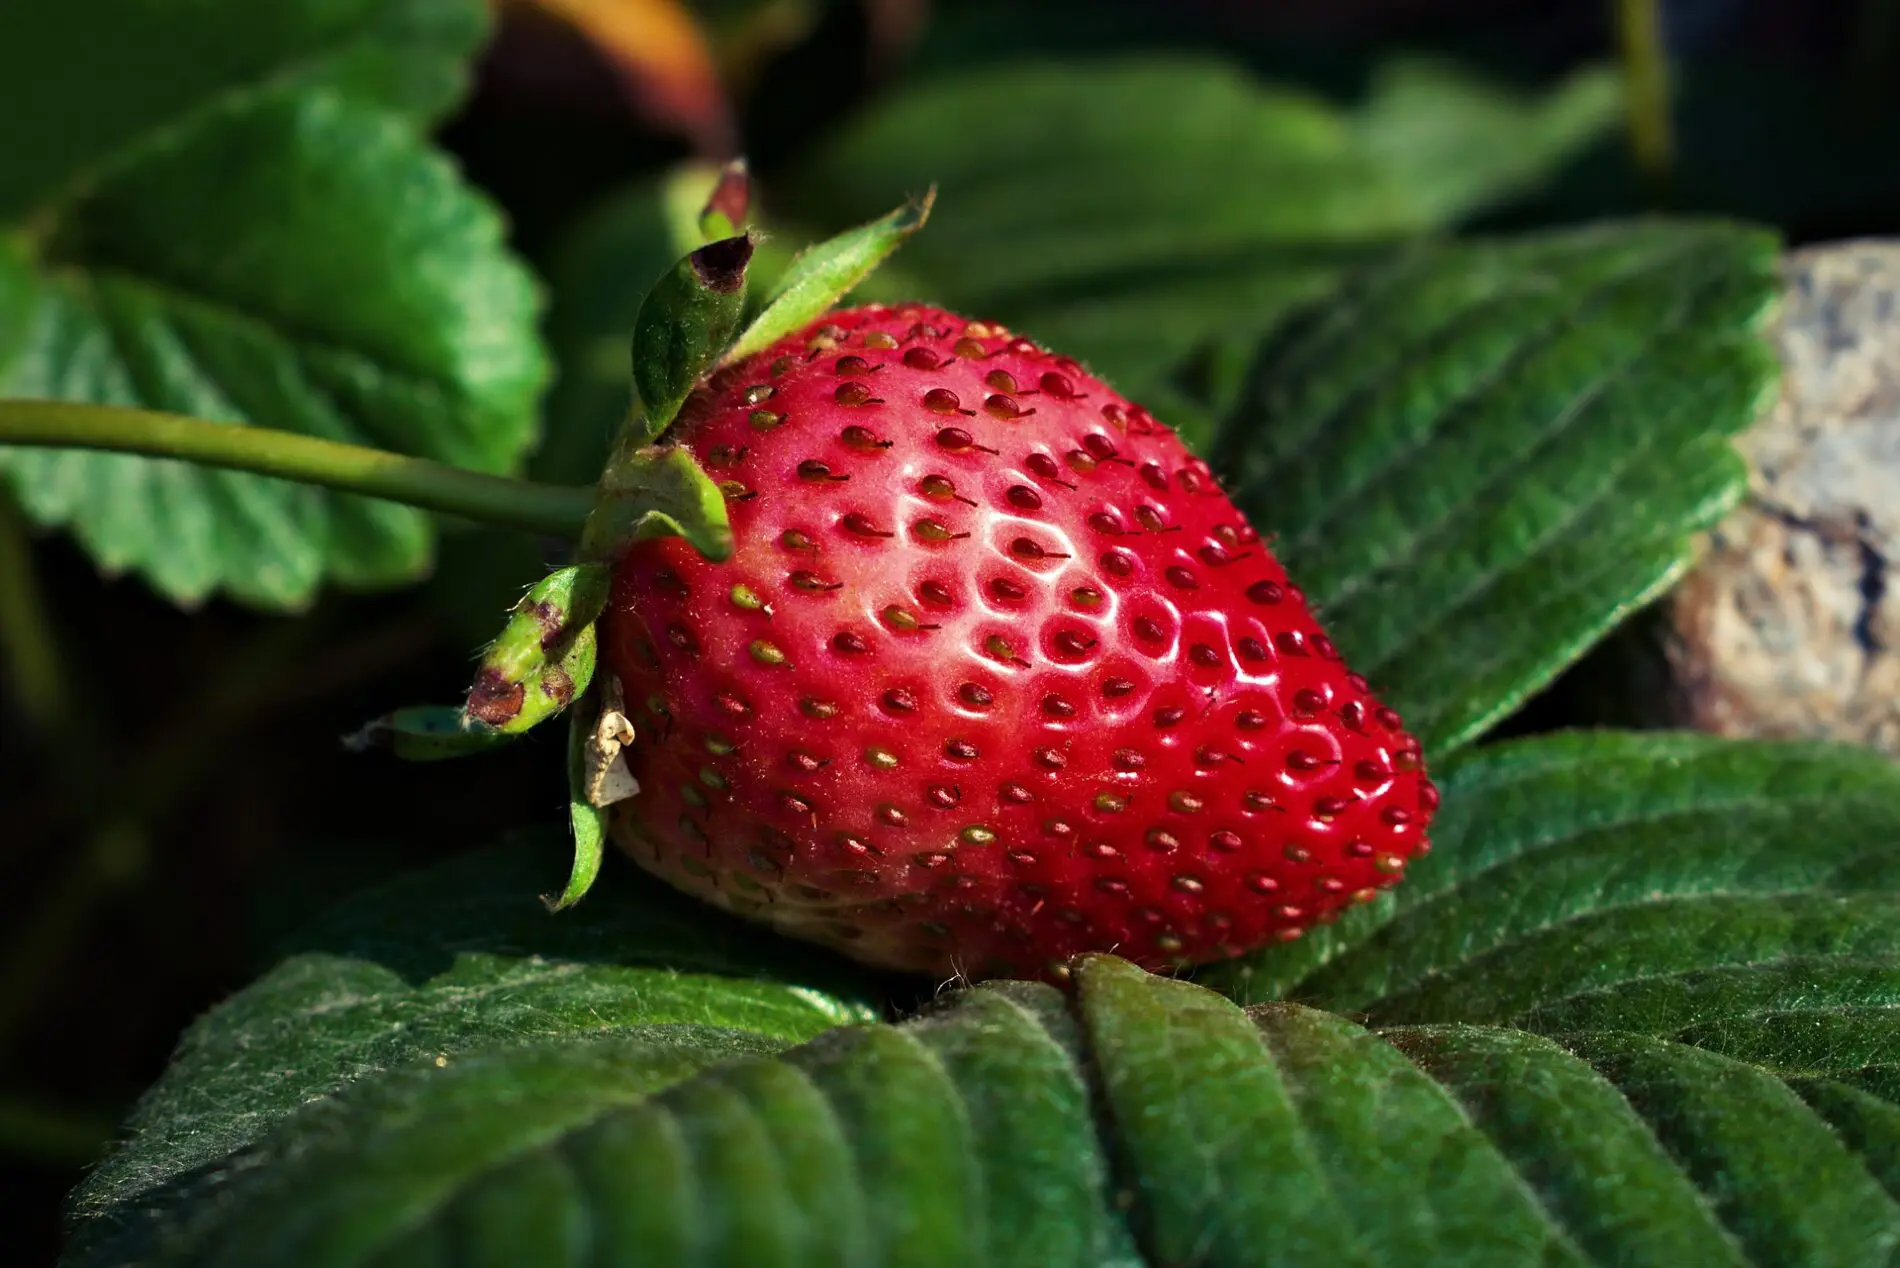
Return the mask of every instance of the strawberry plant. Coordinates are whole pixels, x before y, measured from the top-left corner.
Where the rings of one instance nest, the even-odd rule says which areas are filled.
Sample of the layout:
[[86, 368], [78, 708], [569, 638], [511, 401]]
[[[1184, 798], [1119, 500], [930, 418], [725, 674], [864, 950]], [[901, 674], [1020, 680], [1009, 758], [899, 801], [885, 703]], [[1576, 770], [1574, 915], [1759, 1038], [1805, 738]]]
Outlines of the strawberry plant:
[[[69, 1265], [1872, 1263], [1900, 1250], [1900, 1116], [1892, 1076], [1900, 771], [1858, 749], [1506, 722], [1677, 577], [1748, 480], [1731, 443], [1772, 391], [1776, 235], [1725, 220], [1649, 218], [1512, 234], [1440, 233], [1523, 191], [1613, 117], [1617, 85], [1591, 72], [1532, 99], [1419, 65], [1390, 72], [1355, 113], [1192, 59], [997, 69], [904, 92], [842, 128], [781, 176], [695, 161], [609, 199], [536, 272], [512, 252], [496, 209], [429, 140], [486, 28], [474, 0], [256, 6], [87, 0], [0, 31], [0, 465], [20, 514], [171, 600], [296, 613], [328, 588], [388, 589], [473, 562], [501, 614], [452, 704], [398, 704], [348, 737], [355, 763], [498, 770], [511, 753], [560, 752], [540, 823], [361, 892], [298, 932], [253, 982], [201, 1016], [70, 1202]], [[75, 68], [130, 81], [50, 144], [40, 124]], [[997, 100], [1045, 126], [994, 126]]]

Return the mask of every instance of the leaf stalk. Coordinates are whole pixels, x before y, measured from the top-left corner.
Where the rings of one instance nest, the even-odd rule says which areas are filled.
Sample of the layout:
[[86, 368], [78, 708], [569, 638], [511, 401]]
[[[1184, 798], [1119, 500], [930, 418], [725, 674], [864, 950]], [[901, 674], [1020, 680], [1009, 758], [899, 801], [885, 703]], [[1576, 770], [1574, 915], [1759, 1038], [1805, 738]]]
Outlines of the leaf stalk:
[[1659, 189], [1669, 180], [1673, 167], [1675, 149], [1670, 101], [1671, 93], [1669, 65], [1660, 0], [1616, 0], [1617, 26], [1629, 102], [1629, 133], [1633, 158], [1646, 179]]
[[217, 422], [133, 408], [41, 400], [0, 400], [0, 444], [109, 451], [180, 460], [283, 479], [390, 501], [488, 524], [572, 538], [578, 535], [593, 505], [596, 490], [589, 486], [557, 486], [472, 471], [427, 459], [265, 428]]

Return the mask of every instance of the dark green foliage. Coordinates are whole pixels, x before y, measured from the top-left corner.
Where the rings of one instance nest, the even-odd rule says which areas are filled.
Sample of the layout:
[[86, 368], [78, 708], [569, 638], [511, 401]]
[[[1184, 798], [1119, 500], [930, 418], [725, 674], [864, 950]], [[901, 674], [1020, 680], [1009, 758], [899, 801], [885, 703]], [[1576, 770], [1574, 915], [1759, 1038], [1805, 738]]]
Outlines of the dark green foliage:
[[1445, 754], [1499, 720], [1630, 612], [1657, 594], [1687, 566], [1689, 535], [1712, 525], [1743, 493], [1745, 471], [1725, 440], [1759, 415], [1777, 371], [1758, 335], [1773, 293], [1776, 244], [1769, 235], [1717, 226], [1603, 226], [1509, 243], [1424, 248], [1363, 274], [1270, 342], [1214, 446], [1215, 466], [1235, 481], [1234, 496], [1316, 604], [1350, 663], [1387, 693], [1431, 753]]
[[[1900, 1148], [1888, 1000], [1900, 967], [1893, 937], [1900, 770], [1849, 750], [1609, 734], [1518, 742], [1463, 757], [1445, 776], [1445, 835], [1408, 890], [1311, 940], [1210, 979], [1302, 1000], [1243, 1009], [1205, 987], [1153, 977], [1108, 956], [1083, 961], [1069, 995], [1028, 983], [986, 984], [898, 1026], [872, 1025], [835, 967], [839, 995], [777, 984], [804, 976], [769, 939], [666, 900], [622, 871], [570, 917], [538, 918], [525, 894], [547, 857], [501, 852], [358, 902], [257, 985], [203, 1022], [140, 1115], [141, 1134], [81, 1195], [91, 1221], [71, 1262], [105, 1264], [140, 1248], [161, 1263], [504, 1263], [526, 1243], [548, 1264], [1277, 1264], [1876, 1263], [1900, 1244], [1900, 1208], [1889, 1193]], [[1540, 931], [1667, 909], [1676, 933], [1649, 956], [1606, 960]], [[661, 955], [679, 975], [641, 965]]]
[[[565, 847], [558, 836], [480, 854], [367, 895], [302, 936], [283, 961], [248, 991], [211, 1013], [185, 1036], [168, 1076], [146, 1098], [134, 1116], [135, 1141], [99, 1168], [75, 1200], [78, 1213], [95, 1216], [77, 1243], [103, 1263], [155, 1242], [165, 1221], [191, 1206], [196, 1183], [224, 1159], [281, 1132], [298, 1136], [288, 1119], [352, 1086], [376, 1084], [384, 1071], [419, 1070], [410, 1091], [423, 1092], [439, 1059], [452, 1071], [482, 1052], [504, 1081], [512, 1051], [623, 1036], [662, 1070], [687, 1070], [731, 1054], [770, 1050], [873, 1015], [869, 980], [829, 957], [780, 944], [763, 931], [712, 915], [631, 874], [560, 919], [549, 916], [536, 895], [556, 890]], [[535, 1077], [550, 1101], [558, 1101], [564, 1071], [588, 1067], [610, 1049], [587, 1048], [571, 1067], [555, 1052]]]
[[[479, 0], [218, 0], [184, 7], [158, 0], [86, 0], [12, 6], [0, 20], [0, 352], [0, 395], [128, 404], [384, 446], [487, 471], [512, 469], [535, 436], [534, 407], [548, 371], [533, 330], [539, 304], [531, 277], [504, 249], [501, 219], [417, 133], [455, 100], [487, 20]], [[406, 508], [256, 477], [140, 458], [60, 451], [0, 450], [0, 464], [32, 519], [72, 530], [106, 571], [134, 571], [171, 599], [191, 603], [218, 592], [267, 608], [302, 607], [325, 580], [360, 588], [413, 580], [428, 568], [434, 532], [428, 516]]]
[[787, 210], [813, 224], [840, 225], [875, 212], [894, 190], [938, 185], [941, 205], [931, 229], [908, 249], [891, 284], [979, 317], [1005, 320], [1090, 365], [1179, 427], [1197, 423], [1158, 395], [1184, 356], [1210, 343], [1244, 346], [1289, 307], [1322, 292], [1344, 265], [1396, 240], [1447, 226], [1532, 187], [1614, 123], [1620, 94], [1609, 76], [1587, 72], [1540, 98], [1521, 98], [1431, 63], [1391, 66], [1356, 112], [1259, 81], [1227, 63], [1189, 58], [1122, 59], [1089, 64], [1033, 63], [957, 73], [924, 83], [860, 119], [799, 172]]
[[[1349, 112], [1200, 62], [1011, 67], [905, 92], [843, 130], [766, 202], [779, 224], [850, 224], [941, 181], [939, 222], [877, 279], [866, 274], [922, 217], [910, 209], [797, 259], [768, 241], [753, 261], [774, 296], [743, 340], [756, 345], [805, 323], [841, 294], [947, 302], [1087, 359], [1202, 443], [1348, 655], [1421, 733], [1444, 795], [1431, 854], [1398, 889], [1299, 940], [1177, 982], [1091, 956], [1066, 984], [954, 984], [916, 1016], [886, 1010], [920, 993], [718, 915], [612, 864], [577, 910], [550, 916], [537, 896], [577, 897], [601, 863], [600, 817], [578, 801], [579, 859], [563, 891], [559, 833], [485, 852], [355, 900], [312, 929], [258, 982], [200, 1020], [75, 1203], [70, 1265], [958, 1265], [1877, 1264], [1900, 1251], [1900, 770], [1849, 750], [1614, 733], [1470, 746], [1687, 565], [1690, 539], [1740, 496], [1744, 474], [1727, 441], [1760, 408], [1774, 371], [1759, 334], [1774, 291], [1774, 241], [1731, 225], [1666, 221], [1508, 239], [1406, 244], [1531, 188], [1613, 120], [1615, 87], [1594, 74], [1530, 99], [1423, 66], [1395, 69]], [[77, 0], [0, 42], [0, 392], [135, 403], [382, 444], [492, 470], [522, 459], [544, 370], [530, 330], [538, 303], [493, 214], [418, 136], [456, 99], [484, 14], [475, 0], [303, 0], [274, 6]], [[380, 504], [126, 458], [6, 453], [26, 510], [175, 596], [300, 605], [325, 581], [370, 586], [414, 576], [430, 557], [427, 519]], [[662, 425], [747, 315], [736, 289], [689, 321], [639, 325], [628, 301], [699, 241], [705, 171], [621, 203], [555, 270], [563, 379], [545, 469], [591, 481], [625, 412], [628, 331], [650, 422]], [[729, 549], [718, 490], [633, 434], [615, 454], [584, 558], [658, 531]], [[167, 74], [127, 77], [118, 60], [134, 40], [163, 42]], [[63, 109], [73, 126], [54, 151], [29, 120]], [[122, 40], [72, 52], [109, 6]], [[503, 650], [545, 671], [530, 621]], [[73, 78], [125, 84], [78, 101]], [[996, 101], [1040, 127], [998, 127]]]
[[[1900, 1128], [1886, 1014], [1900, 974], [1900, 771], [1849, 750], [1616, 734], [1561, 736], [1446, 755], [1504, 714], [1684, 565], [1690, 534], [1738, 493], [1741, 471], [1726, 446], [1772, 378], [1756, 333], [1773, 286], [1771, 241], [1727, 226], [1636, 226], [1406, 251], [1345, 281], [1327, 306], [1285, 323], [1259, 352], [1215, 453], [1345, 645], [1433, 740], [1443, 797], [1431, 854], [1398, 889], [1295, 942], [1201, 974], [1236, 1000], [1099, 956], [1082, 964], [1067, 996], [1029, 983], [988, 984], [898, 1025], [866, 1025], [867, 985], [816, 995], [773, 943], [611, 871], [574, 915], [536, 918], [522, 855], [500, 855], [347, 912], [348, 949], [299, 954], [201, 1025], [140, 1113], [133, 1142], [84, 1190], [78, 1265], [139, 1249], [163, 1263], [499, 1263], [528, 1252], [547, 1263], [809, 1264], [1501, 1264], [1879, 1261], [1900, 1237]], [[509, 945], [455, 956], [471, 903], [511, 901]], [[403, 1159], [403, 1175], [354, 1167], [364, 1149]], [[708, 962], [701, 926], [746, 948]], [[259, 1090], [262, 1068], [294, 1071]]]

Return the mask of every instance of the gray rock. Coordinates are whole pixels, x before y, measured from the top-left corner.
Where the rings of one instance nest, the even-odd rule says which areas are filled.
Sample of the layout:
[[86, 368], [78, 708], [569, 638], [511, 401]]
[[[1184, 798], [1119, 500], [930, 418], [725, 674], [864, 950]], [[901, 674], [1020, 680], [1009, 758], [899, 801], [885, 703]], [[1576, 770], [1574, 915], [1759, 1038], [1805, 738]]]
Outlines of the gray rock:
[[1750, 496], [1710, 537], [1706, 554], [1666, 606], [1671, 721], [1730, 736], [1834, 738], [1869, 745], [1900, 757], [1900, 600], [1893, 568], [1900, 549], [1900, 242], [1870, 241], [1828, 245], [1793, 253], [1785, 263], [1787, 290], [1776, 334], [1785, 371], [1782, 395], [1774, 410], [1739, 441], [1752, 470]]

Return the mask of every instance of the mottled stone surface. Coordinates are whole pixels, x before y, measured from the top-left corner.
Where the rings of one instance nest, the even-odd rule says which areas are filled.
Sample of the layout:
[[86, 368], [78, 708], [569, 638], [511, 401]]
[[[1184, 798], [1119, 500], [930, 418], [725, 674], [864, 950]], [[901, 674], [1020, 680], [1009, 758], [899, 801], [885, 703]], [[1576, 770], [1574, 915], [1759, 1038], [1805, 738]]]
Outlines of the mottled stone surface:
[[1786, 374], [1780, 401], [1739, 443], [1753, 470], [1749, 500], [1713, 533], [1706, 556], [1670, 601], [1668, 647], [1674, 721], [1737, 736], [1834, 738], [1869, 744], [1900, 757], [1900, 600], [1893, 568], [1900, 546], [1900, 241], [1868, 241], [1828, 245], [1791, 254], [1785, 264], [1787, 291], [1776, 334]]

